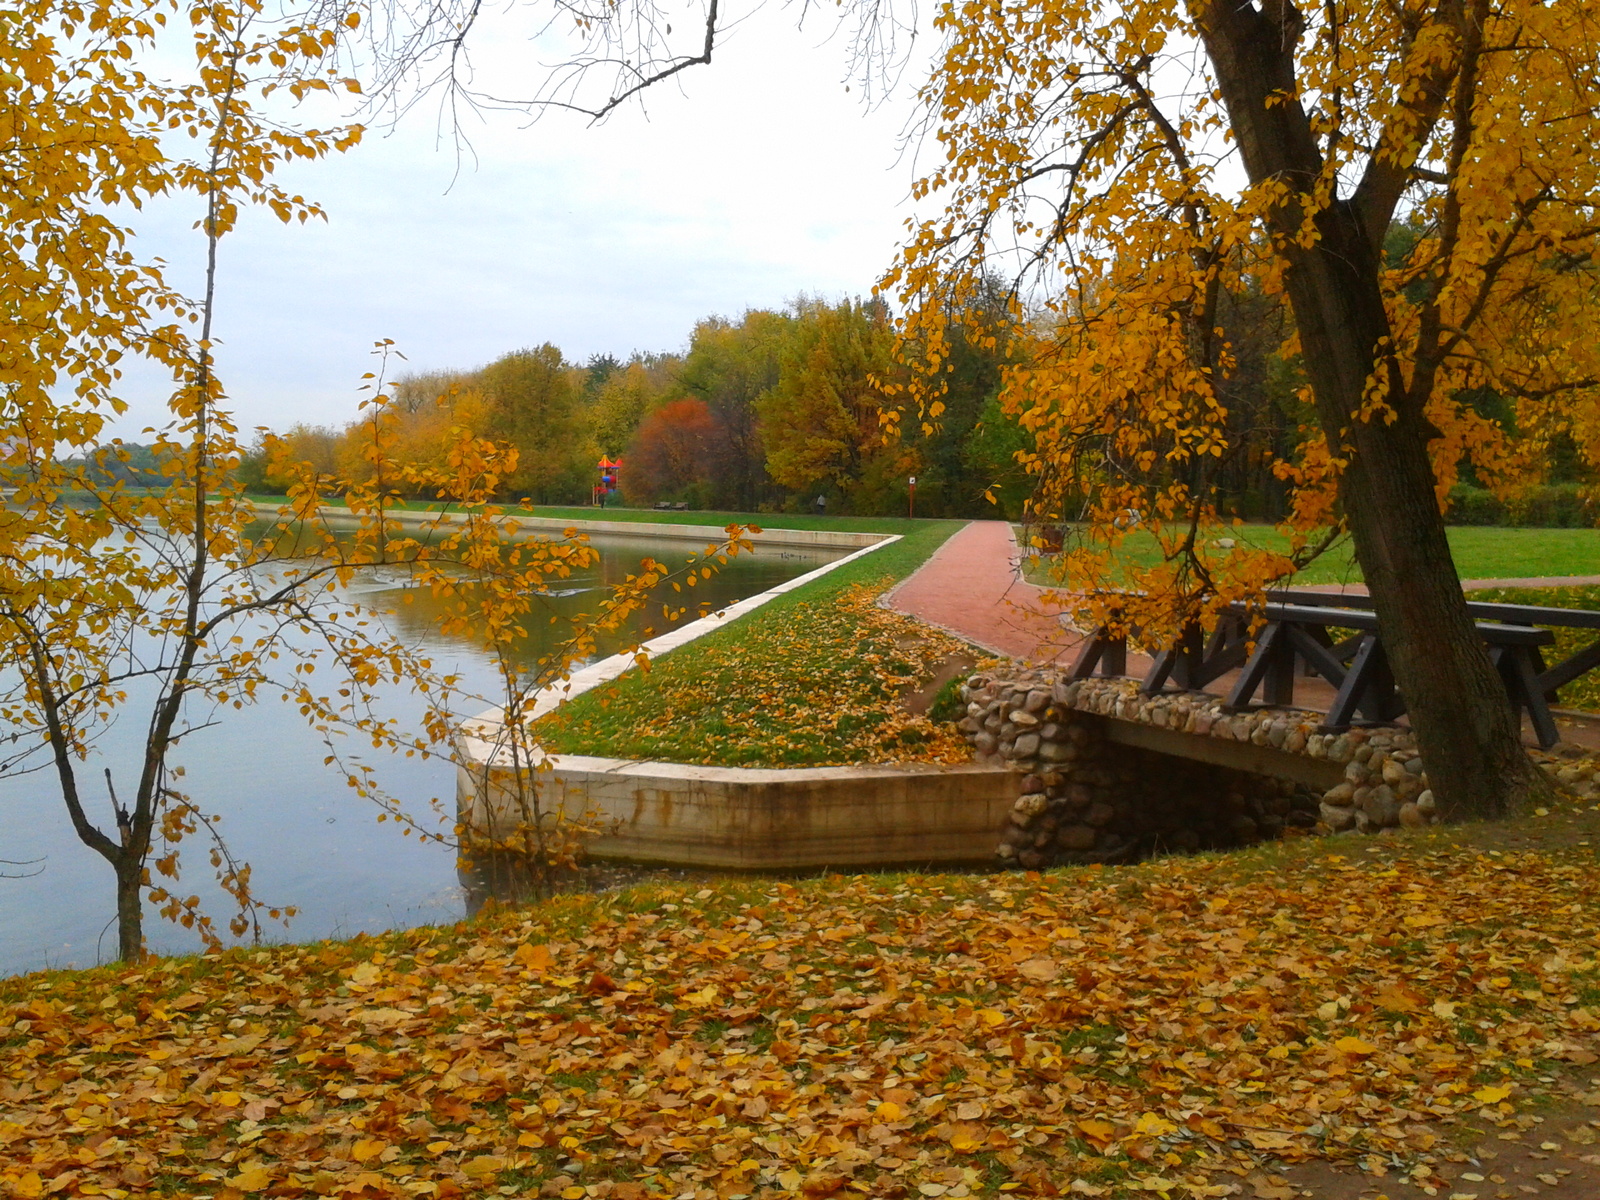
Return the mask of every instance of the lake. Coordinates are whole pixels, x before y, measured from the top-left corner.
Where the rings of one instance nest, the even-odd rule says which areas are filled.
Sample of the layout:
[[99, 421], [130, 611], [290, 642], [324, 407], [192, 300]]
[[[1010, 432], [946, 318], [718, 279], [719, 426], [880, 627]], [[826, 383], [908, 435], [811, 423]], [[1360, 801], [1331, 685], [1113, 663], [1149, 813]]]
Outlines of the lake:
[[[176, 760], [186, 772], [178, 786], [208, 812], [222, 815], [221, 827], [235, 856], [252, 864], [254, 892], [262, 901], [301, 909], [288, 927], [268, 926], [267, 941], [306, 941], [458, 919], [467, 911], [452, 849], [403, 836], [392, 822], [379, 823], [376, 805], [354, 795], [336, 771], [323, 763], [330, 750], [293, 707], [270, 696], [251, 708], [220, 715], [221, 724], [187, 739]], [[0, 973], [11, 974], [46, 967], [88, 967], [115, 954], [113, 877], [109, 865], [75, 838], [50, 772], [0, 779], [0, 858], [30, 866], [0, 866], [11, 878], [0, 878]], [[410, 640], [427, 648], [437, 668], [459, 670], [469, 689], [492, 696], [497, 676], [489, 659], [470, 643], [443, 637], [433, 625], [426, 594], [404, 603], [407, 582], [402, 572], [374, 572], [359, 577], [350, 590]], [[342, 737], [334, 748], [342, 755], [376, 765], [386, 790], [447, 832], [454, 815], [455, 771], [453, 764], [385, 754]], [[739, 555], [689, 595], [721, 606], [758, 593], [849, 553], [845, 550], [759, 546], [754, 555]], [[608, 536], [591, 539], [602, 558], [596, 569], [561, 582], [554, 603], [568, 613], [581, 612], [647, 556], [674, 565], [704, 548], [694, 542]], [[114, 830], [100, 772], [109, 765], [118, 778], [134, 778], [144, 715], [134, 706], [101, 740], [98, 756], [80, 775], [92, 817]], [[231, 912], [213, 881], [202, 842], [192, 837], [183, 843], [185, 868], [180, 894], [199, 893], [221, 929]], [[146, 939], [159, 954], [198, 950], [198, 938], [152, 914], [147, 915]], [[392, 689], [382, 697], [385, 713], [407, 718], [421, 711], [416, 698]], [[531, 659], [561, 628], [544, 624], [523, 649]], [[658, 602], [638, 619], [659, 634], [667, 628]]]

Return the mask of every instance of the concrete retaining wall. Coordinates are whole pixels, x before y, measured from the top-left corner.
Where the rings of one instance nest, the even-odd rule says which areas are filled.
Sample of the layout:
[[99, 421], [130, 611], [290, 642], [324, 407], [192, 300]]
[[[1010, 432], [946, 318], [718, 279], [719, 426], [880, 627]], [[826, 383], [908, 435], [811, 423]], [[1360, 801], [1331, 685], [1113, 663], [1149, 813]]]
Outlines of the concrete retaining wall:
[[[737, 870], [771, 870], [971, 864], [992, 866], [996, 847], [1020, 792], [1021, 776], [998, 763], [953, 766], [865, 766], [787, 769], [723, 768], [564, 755], [552, 769], [535, 773], [543, 811], [594, 812], [603, 832], [585, 842], [588, 855], [601, 859]], [[517, 806], [507, 793], [511, 772], [490, 767], [459, 767], [458, 802], [470, 808], [471, 827], [485, 827], [484, 803], [493, 804], [504, 828]]]
[[[624, 536], [640, 539], [690, 541], [706, 545], [725, 541], [726, 533], [722, 526], [681, 524], [645, 521], [569, 520], [512, 514], [523, 532], [558, 536], [570, 528], [586, 535]], [[841, 549], [859, 549], [894, 539], [892, 535], [834, 530], [801, 530], [763, 527], [761, 533], [750, 535], [756, 547], [778, 546]], [[420, 525], [441, 519], [449, 523], [459, 519], [459, 514], [406, 510], [391, 510], [390, 517], [403, 525]], [[325, 518], [348, 517], [348, 513], [336, 506], [324, 506], [320, 511]], [[278, 510], [276, 505], [254, 502], [253, 507], [264, 516], [275, 516]]]

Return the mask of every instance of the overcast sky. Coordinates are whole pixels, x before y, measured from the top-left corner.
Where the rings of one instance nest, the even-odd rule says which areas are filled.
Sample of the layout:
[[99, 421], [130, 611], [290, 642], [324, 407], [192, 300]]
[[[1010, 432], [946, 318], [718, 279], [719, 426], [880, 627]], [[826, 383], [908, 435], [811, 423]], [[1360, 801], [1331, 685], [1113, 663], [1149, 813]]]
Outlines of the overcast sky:
[[[846, 47], [821, 24], [796, 30], [794, 12], [759, 10], [728, 39], [709, 67], [693, 69], [599, 127], [560, 113], [527, 127], [526, 119], [498, 114], [469, 129], [476, 158], [459, 164], [450, 141], [439, 139], [434, 105], [417, 108], [394, 131], [372, 130], [363, 145], [341, 158], [296, 168], [280, 181], [327, 207], [328, 223], [286, 227], [258, 212], [222, 244], [218, 318], [222, 373], [242, 427], [341, 422], [353, 418], [373, 341], [392, 337], [413, 369], [471, 368], [517, 348], [552, 341], [574, 362], [602, 352], [681, 350], [697, 318], [783, 304], [798, 293], [865, 294], [893, 254], [909, 214], [915, 159], [900, 149], [920, 74], [913, 68], [889, 102], [869, 111], [850, 83]], [[144, 252], [168, 258], [185, 290], [199, 290], [191, 204], [134, 215]], [[501, 32], [487, 41], [486, 70], [500, 70], [530, 90], [540, 55], [524, 39]], [[160, 414], [157, 381], [134, 379], [128, 385], [136, 410], [118, 431], [131, 439]]]

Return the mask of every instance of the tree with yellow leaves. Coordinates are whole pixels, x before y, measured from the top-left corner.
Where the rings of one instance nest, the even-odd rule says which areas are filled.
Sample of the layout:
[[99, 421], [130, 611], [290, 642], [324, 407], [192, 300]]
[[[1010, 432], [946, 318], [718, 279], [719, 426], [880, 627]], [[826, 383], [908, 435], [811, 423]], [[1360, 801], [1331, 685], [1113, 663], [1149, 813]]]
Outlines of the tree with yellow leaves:
[[[1041, 5], [944, 6], [938, 19], [946, 47], [924, 94], [946, 156], [917, 191], [943, 200], [945, 215], [920, 226], [886, 281], [911, 302], [907, 330], [937, 351], [951, 306], [1009, 254], [1018, 290], [1037, 310], [1028, 362], [1010, 372], [1005, 401], [1035, 437], [1036, 517], [1085, 517], [1086, 537], [1065, 557], [1065, 578], [1091, 619], [1119, 617], [1160, 639], [1283, 577], [1347, 528], [1374, 601], [1385, 647], [1447, 816], [1500, 816], [1539, 789], [1497, 674], [1467, 612], [1445, 535], [1440, 503], [1464, 460], [1488, 481], [1514, 482], [1524, 451], [1468, 402], [1474, 388], [1514, 398], [1523, 426], [1581, 430], [1586, 454], [1597, 457], [1596, 216], [1600, 182], [1600, 3], [1472, 0], [1341, 0], [1303, 8], [1283, 0], [1135, 0], [1119, 4], [1053, 0]], [[1218, 471], [1239, 448], [1221, 392], [1237, 361], [1225, 316], [1229, 300], [1257, 290], [1286, 298], [1312, 418], [1275, 471], [1292, 486], [1291, 553], [1215, 549]], [[1160, 539], [1167, 561], [1148, 571], [1122, 571], [1114, 553], [1133, 523]]]
[[[182, 749], [227, 712], [277, 694], [326, 735], [352, 731], [374, 746], [447, 754], [458, 734], [450, 680], [349, 596], [360, 571], [401, 568], [436, 595], [471, 604], [471, 625], [502, 651], [544, 595], [588, 553], [576, 538], [523, 540], [490, 500], [519, 469], [518, 452], [458, 426], [443, 461], [401, 462], [379, 376], [358, 478], [333, 479], [324, 464], [278, 458], [269, 473], [289, 481], [290, 499], [264, 533], [235, 476], [243, 452], [217, 376], [212, 344], [220, 245], [246, 205], [263, 205], [285, 221], [315, 217], [320, 210], [272, 183], [279, 166], [352, 147], [361, 129], [310, 130], [287, 125], [269, 103], [348, 86], [334, 61], [342, 36], [360, 23], [359, 6], [321, 5], [314, 20], [271, 12], [258, 0], [32, 0], [0, 19], [0, 155], [8, 181], [0, 193], [0, 475], [9, 497], [0, 514], [0, 715], [6, 723], [0, 772], [37, 771], [59, 795], [79, 839], [108, 863], [115, 877], [119, 956], [142, 955], [146, 900], [215, 946], [221, 937], [195, 897], [174, 891], [183, 839], [207, 833], [218, 882], [239, 905], [229, 928], [238, 937], [281, 913], [257, 901], [248, 864], [235, 860], [215, 827], [221, 798], [183, 793]], [[127, 487], [128, 474], [105, 470], [107, 421], [126, 410], [118, 388], [123, 363], [143, 356], [171, 374], [167, 419], [148, 455], [163, 477], [155, 488]], [[207, 258], [198, 298], [190, 300], [134, 255], [132, 233], [112, 218], [162, 194], [191, 198]], [[593, 649], [595, 630], [616, 630], [665, 574], [650, 563], [557, 651], [530, 667], [507, 665], [506, 688], [515, 700], [535, 695]], [[408, 730], [374, 705], [379, 687], [403, 682], [429, 702], [423, 729]], [[397, 494], [438, 495], [459, 509], [417, 529], [400, 526], [392, 511]], [[103, 733], [117, 719], [140, 727], [136, 753], [124, 758], [104, 748]], [[359, 766], [349, 776], [362, 793], [405, 814]], [[336, 529], [322, 500], [334, 487], [348, 525]]]

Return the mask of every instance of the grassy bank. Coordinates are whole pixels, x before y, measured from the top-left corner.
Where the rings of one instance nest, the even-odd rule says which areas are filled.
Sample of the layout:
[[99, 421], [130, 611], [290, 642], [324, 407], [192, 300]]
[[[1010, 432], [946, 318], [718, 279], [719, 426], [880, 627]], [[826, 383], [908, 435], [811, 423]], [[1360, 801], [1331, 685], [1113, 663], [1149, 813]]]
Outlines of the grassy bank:
[[[1600, 529], [1472, 527], [1449, 527], [1448, 537], [1460, 576], [1464, 579], [1491, 579], [1600, 574]], [[1347, 537], [1287, 583], [1291, 587], [1362, 581], [1362, 574], [1354, 559], [1353, 545]], [[1224, 534], [1241, 545], [1287, 553], [1288, 542], [1272, 525], [1248, 524]], [[1118, 550], [1123, 561], [1142, 567], [1155, 566], [1162, 558], [1154, 537], [1135, 531]], [[1032, 563], [1027, 572], [1030, 581], [1051, 585], [1048, 562]], [[1212, 545], [1207, 553], [1220, 561], [1229, 551]]]
[[[570, 521], [601, 521], [646, 524], [680, 524], [724, 527], [731, 523], [775, 528], [895, 534], [905, 535], [946, 522], [903, 518], [708, 510], [674, 511], [617, 507], [571, 506], [539, 506], [527, 507], [507, 505], [506, 512], [541, 518]], [[435, 511], [438, 506], [426, 500], [400, 501], [396, 507], [409, 511]], [[253, 493], [249, 498], [261, 504], [282, 504], [286, 497]]]
[[[1364, 843], [1346, 838], [1278, 844], [1236, 854], [1037, 874], [745, 880], [574, 897], [446, 928], [0, 981], [0, 1194], [107, 1195], [611, 1198], [778, 1197], [1233, 1196], [1252, 1171], [1333, 1160], [1403, 1175], [1406, 1184], [1447, 1196], [1481, 1175], [1449, 1141], [1464, 1120], [1497, 1125], [1512, 1140], [1545, 1090], [1589, 1060], [1600, 1020], [1594, 818], [1566, 812], [1518, 828], [1454, 829]], [[1534, 1144], [1557, 1135], [1554, 1121], [1528, 1135]], [[1493, 1141], [1501, 1168], [1517, 1145]]]
[[632, 673], [571, 700], [535, 726], [539, 742], [555, 752], [737, 766], [789, 766], [881, 761], [959, 761], [969, 757], [965, 744], [948, 727], [915, 717], [897, 702], [899, 694], [926, 679], [940, 662], [967, 649], [961, 642], [872, 603], [878, 591], [913, 571], [964, 523], [927, 521], [900, 541], [876, 551], [653, 663], [647, 673]]

